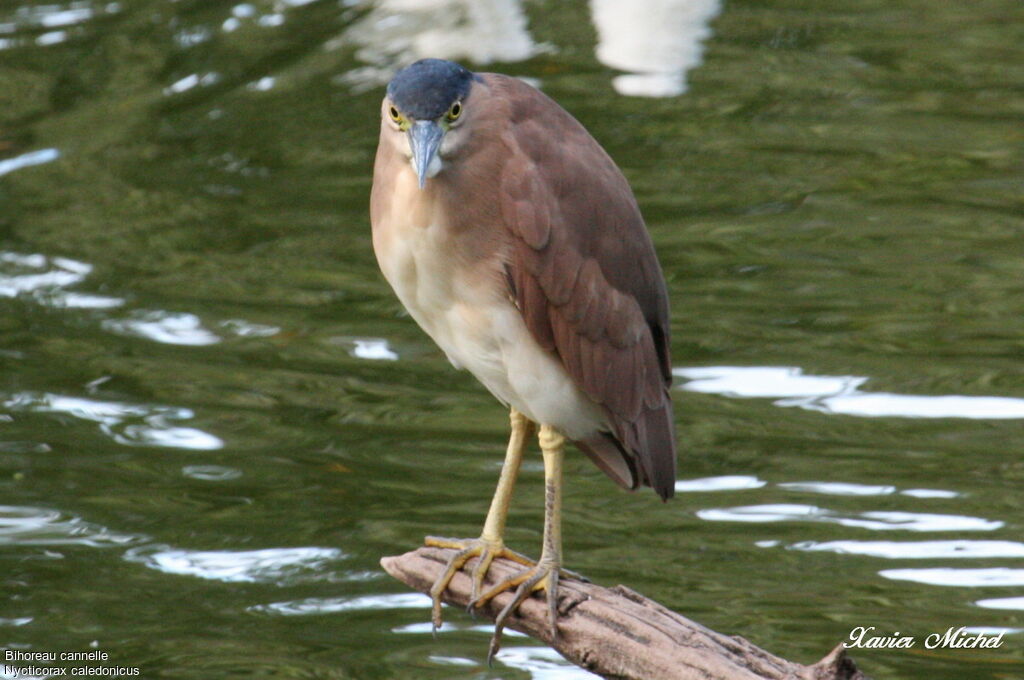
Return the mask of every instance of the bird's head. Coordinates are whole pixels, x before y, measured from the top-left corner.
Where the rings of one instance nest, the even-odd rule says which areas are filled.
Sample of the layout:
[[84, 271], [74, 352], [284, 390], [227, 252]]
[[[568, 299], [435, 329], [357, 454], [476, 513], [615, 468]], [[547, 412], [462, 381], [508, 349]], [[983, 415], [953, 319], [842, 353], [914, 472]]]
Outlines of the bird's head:
[[443, 167], [445, 157], [460, 144], [466, 122], [472, 117], [465, 102], [476, 77], [472, 72], [453, 62], [439, 59], [422, 59], [397, 72], [389, 84], [382, 105], [383, 133], [397, 149], [408, 158], [417, 176], [420, 189], [424, 188], [427, 179], [435, 176]]

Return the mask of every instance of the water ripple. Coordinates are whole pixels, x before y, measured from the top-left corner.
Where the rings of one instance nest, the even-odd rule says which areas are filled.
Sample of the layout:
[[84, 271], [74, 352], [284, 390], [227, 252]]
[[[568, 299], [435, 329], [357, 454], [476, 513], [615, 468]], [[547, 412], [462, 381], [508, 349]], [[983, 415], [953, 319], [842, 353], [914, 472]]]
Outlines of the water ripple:
[[8, 618], [0, 617], [0, 626], [6, 626], [17, 627], [29, 624], [34, 620], [33, 617], [22, 617]]
[[1024, 628], [1020, 628], [1000, 626], [968, 626], [964, 628], [964, 632], [971, 635], [996, 636], [1001, 635], [1015, 635], [1024, 632]]
[[46, 306], [58, 308], [87, 308], [96, 309], [116, 307], [123, 304], [124, 300], [120, 298], [73, 292], [63, 289], [82, 282], [91, 272], [93, 268], [90, 264], [63, 257], [49, 257], [38, 253], [28, 254], [0, 251], [0, 297], [15, 297], [27, 295], [37, 302]]
[[849, 496], [868, 496], [889, 495], [896, 492], [896, 487], [888, 485], [866, 485], [854, 483], [834, 482], [787, 482], [778, 484], [779, 487], [790, 490], [811, 492], [830, 495]]
[[22, 168], [48, 163], [57, 160], [60, 156], [59, 150], [54, 148], [46, 148], [25, 153], [9, 159], [0, 160], [0, 176], [13, 172]]
[[507, 666], [528, 672], [533, 680], [591, 680], [598, 677], [582, 668], [571, 664], [567, 661], [556, 651], [549, 647], [534, 647], [506, 647], [499, 651], [495, 658], [502, 663]]
[[685, 74], [702, 63], [703, 44], [712, 34], [711, 21], [721, 12], [721, 0], [649, 0], [627, 3], [610, 0], [592, 0], [591, 17], [598, 34], [597, 58], [606, 65], [628, 73], [613, 78], [612, 84], [616, 91], [626, 96], [673, 97], [683, 94], [687, 89]]
[[946, 558], [969, 559], [996, 558], [1024, 558], [1024, 543], [998, 540], [974, 540], [958, 539], [956, 540], [912, 541], [907, 542], [840, 540], [823, 542], [807, 541], [791, 545], [789, 549], [812, 552], [830, 552], [841, 554], [861, 555], [889, 559], [929, 559]]
[[[778, 488], [794, 491], [816, 493], [839, 496], [877, 496], [897, 494], [920, 499], [956, 498], [962, 495], [956, 491], [940, 489], [908, 489], [900, 490], [892, 485], [871, 485], [847, 482], [801, 481], [776, 483]], [[674, 490], [685, 493], [750, 490], [765, 487], [769, 483], [751, 475], [727, 475], [676, 481]]]
[[104, 547], [122, 546], [139, 542], [146, 539], [140, 536], [113, 532], [101, 526], [87, 522], [81, 518], [64, 514], [59, 511], [43, 508], [19, 506], [0, 506], [0, 545], [43, 546], [73, 546]]
[[696, 513], [703, 520], [759, 523], [795, 521], [833, 523], [838, 525], [876, 530], [900, 530], [922, 532], [945, 531], [991, 531], [1003, 527], [1005, 522], [967, 516], [893, 511], [870, 511], [851, 516], [844, 516], [837, 512], [816, 506], [800, 504], [767, 504], [727, 508], [702, 509]]
[[675, 483], [675, 492], [709, 492], [754, 489], [764, 487], [768, 483], [754, 476], [736, 475], [730, 475], [686, 480], [680, 480]]
[[313, 547], [287, 548], [276, 548], [246, 551], [195, 551], [171, 548], [167, 546], [147, 546], [130, 550], [125, 555], [125, 559], [168, 574], [183, 575], [226, 582], [269, 583], [280, 585], [289, 585], [302, 582], [328, 580], [332, 575], [324, 570], [330, 563], [345, 559], [346, 555], [337, 549]]
[[73, 2], [66, 6], [56, 3], [33, 6], [28, 5], [18, 8], [13, 16], [16, 26], [49, 28], [66, 27], [84, 23], [94, 18], [97, 13], [115, 13], [120, 11], [120, 3], [112, 2], [101, 5], [99, 10], [93, 8], [88, 2]]
[[346, 347], [350, 355], [356, 358], [372, 360], [399, 360], [399, 355], [391, 349], [387, 340], [380, 338], [358, 337], [337, 337], [330, 339], [332, 343]]
[[980, 600], [974, 603], [979, 607], [990, 609], [999, 609], [1003, 610], [1008, 609], [1019, 610], [1024, 611], [1024, 597], [1012, 597], [1008, 598], [996, 598]]
[[892, 569], [879, 571], [879, 575], [889, 579], [915, 582], [930, 585], [966, 587], [991, 587], [1024, 586], [1024, 569], [1002, 568], [970, 568], [966, 569], [942, 567], [935, 568], [907, 569]]
[[431, 599], [422, 593], [400, 593], [398, 594], [372, 595], [353, 597], [321, 598], [309, 598], [250, 607], [249, 611], [289, 616], [316, 615], [330, 614], [353, 611], [385, 610], [411, 608], [431, 608]]
[[207, 481], [228, 481], [240, 478], [243, 474], [241, 470], [224, 466], [212, 465], [191, 465], [182, 467], [182, 474], [187, 477], [198, 480]]
[[457, 60], [466, 59], [480, 65], [498, 62], [520, 62], [548, 48], [536, 44], [531, 36], [525, 11], [518, 2], [490, 2], [468, 3], [436, 0], [432, 2], [384, 2], [368, 4], [369, 11], [347, 28], [344, 34], [326, 44], [327, 49], [349, 49], [355, 44], [358, 58], [368, 66], [351, 70], [339, 78], [338, 82], [358, 91], [364, 91], [387, 81], [397, 67], [427, 56]]
[[858, 376], [823, 376], [805, 375], [798, 367], [720, 367], [673, 368], [673, 374], [686, 380], [679, 389], [742, 398], [776, 398], [775, 406], [796, 407], [825, 413], [869, 417], [998, 419], [1024, 419], [1024, 399], [1008, 397], [951, 395], [912, 395], [867, 392], [859, 389], [869, 378]]
[[962, 495], [956, 491], [937, 489], [906, 489], [899, 492], [902, 495], [916, 498], [929, 499], [941, 498], [946, 499], [955, 498]]
[[[446, 621], [435, 631], [431, 622], [427, 621], [413, 623], [392, 627], [391, 632], [406, 634], [429, 634], [433, 635], [437, 632], [471, 631], [489, 635], [493, 634], [493, 624], [464, 624], [456, 622]], [[503, 634], [506, 637], [517, 637], [526, 638], [530, 636], [508, 628]]]
[[199, 450], [213, 450], [222, 448], [225, 444], [221, 439], [200, 429], [172, 425], [171, 421], [192, 419], [195, 413], [186, 408], [155, 405], [128, 404], [120, 402], [110, 402], [50, 393], [24, 392], [12, 395], [1, 404], [10, 410], [37, 413], [59, 413], [99, 424], [101, 431], [118, 443], [131, 446], [153, 446]]
[[105, 330], [118, 334], [138, 337], [164, 344], [192, 346], [202, 346], [215, 344], [221, 341], [220, 337], [203, 327], [201, 320], [196, 315], [188, 313], [177, 313], [160, 310], [134, 310], [128, 319], [106, 319], [100, 324]]
[[8, 297], [45, 288], [58, 288], [82, 282], [92, 269], [91, 265], [63, 258], [49, 258], [41, 254], [23, 254], [11, 252], [0, 252], [0, 262], [5, 268], [0, 280], [0, 295]]
[[224, 329], [239, 337], [247, 338], [256, 337], [270, 337], [279, 333], [281, 329], [279, 327], [261, 324], [252, 323], [243, 319], [229, 319], [220, 322], [219, 326]]
[[197, 86], [209, 86], [218, 83], [221, 79], [220, 73], [215, 72], [207, 72], [201, 75], [197, 73], [193, 73], [178, 79], [164, 89], [164, 95], [168, 96], [185, 92]]
[[462, 657], [455, 657], [436, 655], [432, 655], [427, 658], [430, 661], [437, 664], [464, 667], [473, 667], [478, 666], [480, 662], [478, 660]]

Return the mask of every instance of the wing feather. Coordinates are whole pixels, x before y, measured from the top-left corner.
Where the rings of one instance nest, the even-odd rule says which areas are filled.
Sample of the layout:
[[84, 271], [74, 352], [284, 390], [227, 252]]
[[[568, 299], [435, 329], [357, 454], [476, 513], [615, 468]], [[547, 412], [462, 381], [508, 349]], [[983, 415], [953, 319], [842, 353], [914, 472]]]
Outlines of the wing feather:
[[667, 295], [661, 270], [632, 192], [614, 162], [575, 119], [537, 90], [514, 79], [489, 75], [491, 85], [511, 92], [509, 118], [515, 128], [505, 138], [510, 153], [501, 173], [501, 216], [513, 237], [506, 267], [511, 293], [529, 330], [540, 345], [556, 352], [568, 373], [585, 393], [604, 408], [611, 431], [578, 443], [610, 477], [626, 487], [648, 484], [664, 499], [672, 495], [676, 461], [670, 389], [669, 323]]

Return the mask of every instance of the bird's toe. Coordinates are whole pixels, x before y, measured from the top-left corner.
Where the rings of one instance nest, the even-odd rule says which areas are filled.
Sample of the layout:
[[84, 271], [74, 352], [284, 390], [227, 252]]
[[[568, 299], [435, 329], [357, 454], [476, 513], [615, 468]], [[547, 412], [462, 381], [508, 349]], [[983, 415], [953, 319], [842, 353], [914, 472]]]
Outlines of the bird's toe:
[[497, 594], [512, 586], [506, 586], [497, 590], [493, 587], [482, 595], [484, 582], [491, 565], [495, 559], [504, 558], [528, 567], [533, 567], [535, 563], [519, 553], [507, 549], [502, 541], [483, 538], [471, 539], [459, 539], [428, 536], [425, 540], [426, 546], [457, 550], [457, 552], [450, 557], [443, 572], [433, 584], [430, 591], [432, 602], [432, 622], [434, 631], [440, 628], [442, 621], [441, 609], [443, 593], [449, 586], [454, 575], [473, 558], [479, 558], [471, 574], [472, 588], [467, 609], [470, 613]]
[[470, 607], [478, 607], [500, 593], [515, 588], [514, 596], [502, 609], [495, 619], [495, 628], [490, 644], [488, 655], [489, 665], [499, 650], [503, 631], [507, 620], [532, 593], [541, 590], [545, 592], [548, 609], [549, 629], [552, 641], [557, 638], [558, 596], [558, 587], [560, 571], [559, 564], [541, 561], [541, 562], [500, 582], [487, 591], [477, 600], [471, 603]]

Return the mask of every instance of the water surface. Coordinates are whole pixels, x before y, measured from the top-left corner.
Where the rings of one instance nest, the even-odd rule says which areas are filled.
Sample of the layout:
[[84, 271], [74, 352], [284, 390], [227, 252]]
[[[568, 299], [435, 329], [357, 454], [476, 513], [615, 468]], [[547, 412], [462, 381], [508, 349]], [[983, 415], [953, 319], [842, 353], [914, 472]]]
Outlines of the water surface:
[[[477, 535], [499, 470], [508, 417], [469, 375], [456, 373], [403, 311], [377, 271], [370, 244], [367, 203], [382, 84], [396, 65], [429, 53], [528, 78], [579, 117], [618, 161], [637, 192], [670, 286], [681, 465], [674, 501], [620, 491], [579, 455], [567, 461], [566, 555], [571, 567], [604, 584], [624, 583], [719, 631], [741, 635], [781, 656], [811, 664], [861, 625], [923, 638], [951, 627], [1006, 634], [999, 650], [859, 650], [854, 657], [875, 678], [1024, 678], [1024, 532], [1021, 525], [1024, 294], [1024, 15], [1018, 2], [678, 2], [623, 14], [620, 2], [403, 3], [290, 0], [251, 3], [79, 0], [64, 4], [10, 2], [0, 9], [0, 648], [28, 651], [105, 651], [111, 665], [139, 668], [143, 678], [589, 678], [528, 638], [510, 637], [492, 669], [484, 663], [490, 627], [452, 609], [438, 638], [430, 636], [428, 600], [382, 575], [378, 559], [417, 546], [425, 534]], [[517, 550], [538, 553], [542, 517], [540, 456], [525, 465], [507, 538]]]

